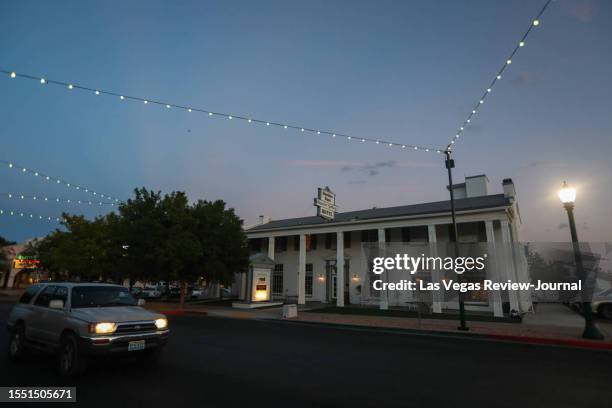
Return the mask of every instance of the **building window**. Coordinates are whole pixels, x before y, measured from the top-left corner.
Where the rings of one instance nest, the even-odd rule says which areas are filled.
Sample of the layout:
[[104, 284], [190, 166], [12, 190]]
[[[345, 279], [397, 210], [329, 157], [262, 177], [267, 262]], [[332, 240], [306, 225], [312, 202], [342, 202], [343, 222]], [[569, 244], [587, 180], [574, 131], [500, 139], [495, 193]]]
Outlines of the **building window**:
[[336, 243], [335, 239], [336, 237], [334, 233], [329, 233], [325, 234], [325, 249], [336, 249]]
[[350, 248], [351, 246], [351, 232], [349, 231], [345, 232], [344, 233], [344, 248]]
[[253, 238], [255, 239], [250, 239], [249, 242], [250, 248], [252, 252], [258, 253], [262, 251], [262, 243], [263, 239], [257, 238]]
[[313, 264], [309, 263], [308, 262], [305, 266], [306, 271], [305, 278], [305, 296], [308, 297], [312, 297], [313, 293]]
[[294, 238], [293, 243], [294, 241], [294, 249], [295, 251], [299, 251], [300, 247], [300, 237], [301, 236], [297, 235], [292, 238]]
[[402, 227], [401, 230], [402, 242], [405, 243], [406, 243], [411, 241], [410, 236], [410, 228], [408, 227]]
[[316, 250], [317, 246], [317, 235], [313, 234], [309, 234], [311, 235], [306, 235], [305, 239], [306, 243], [306, 249], [307, 251], [311, 251]]
[[363, 230], [361, 233], [361, 241], [364, 242], [369, 243], [378, 242], [378, 231], [376, 230]]
[[283, 264], [276, 264], [274, 270], [272, 280], [272, 294], [278, 296], [283, 296], [283, 270], [284, 272]]
[[277, 251], [279, 252], [283, 252], [287, 251], [288, 241], [288, 237], [284, 236], [285, 237], [279, 237], [278, 240], [278, 247]]

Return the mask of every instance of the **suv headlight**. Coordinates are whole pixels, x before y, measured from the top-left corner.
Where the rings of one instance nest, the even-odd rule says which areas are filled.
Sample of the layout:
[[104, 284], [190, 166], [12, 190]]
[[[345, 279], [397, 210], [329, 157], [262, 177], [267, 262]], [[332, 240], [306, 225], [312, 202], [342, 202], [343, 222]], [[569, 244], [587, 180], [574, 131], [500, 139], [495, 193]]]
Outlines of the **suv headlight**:
[[155, 320], [155, 325], [159, 331], [167, 328], [168, 326], [168, 322], [166, 318], [160, 318]]
[[94, 323], [90, 324], [90, 332], [98, 334], [109, 334], [115, 332], [117, 326], [116, 323], [106, 322], [103, 322], [99, 323]]

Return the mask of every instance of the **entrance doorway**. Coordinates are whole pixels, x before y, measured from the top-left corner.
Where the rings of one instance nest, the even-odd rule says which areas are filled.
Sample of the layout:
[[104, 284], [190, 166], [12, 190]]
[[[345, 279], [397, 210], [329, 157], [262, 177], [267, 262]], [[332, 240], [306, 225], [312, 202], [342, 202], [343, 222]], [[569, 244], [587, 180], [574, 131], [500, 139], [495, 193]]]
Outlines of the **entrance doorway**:
[[[337, 260], [326, 260], [326, 302], [335, 302], [337, 299]], [[350, 295], [349, 291], [350, 285], [349, 279], [350, 273], [350, 259], [346, 258], [344, 261], [344, 298], [345, 304], [350, 304]]]

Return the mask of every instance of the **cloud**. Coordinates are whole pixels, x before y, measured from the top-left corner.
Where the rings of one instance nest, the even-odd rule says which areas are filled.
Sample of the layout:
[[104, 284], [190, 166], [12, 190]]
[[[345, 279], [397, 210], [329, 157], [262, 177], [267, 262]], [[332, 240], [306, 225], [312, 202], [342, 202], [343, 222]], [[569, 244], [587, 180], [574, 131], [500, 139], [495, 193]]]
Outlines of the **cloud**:
[[591, 1], [569, 0], [565, 0], [561, 2], [561, 8], [565, 14], [570, 16], [583, 23], [587, 23], [592, 20], [596, 11], [594, 6]]
[[340, 171], [347, 173], [357, 171], [371, 177], [376, 176], [380, 173], [382, 169], [407, 168], [421, 167], [428, 168], [437, 167], [437, 163], [429, 162], [407, 161], [398, 162], [394, 160], [374, 162], [373, 163], [344, 161], [328, 160], [293, 160], [288, 162], [290, 165], [304, 167], [333, 168], [339, 168]]
[[519, 86], [531, 84], [537, 81], [537, 78], [531, 73], [525, 71], [522, 71], [510, 81], [514, 85]]
[[388, 160], [390, 161], [378, 162], [371, 164], [366, 164], [359, 167], [358, 170], [365, 173], [369, 176], [374, 176], [379, 175], [380, 169], [387, 168], [394, 168], [397, 166], [397, 162], [394, 160]]
[[358, 163], [346, 161], [324, 160], [294, 160], [289, 162], [291, 164], [296, 166], [309, 167], [333, 167], [350, 168]]

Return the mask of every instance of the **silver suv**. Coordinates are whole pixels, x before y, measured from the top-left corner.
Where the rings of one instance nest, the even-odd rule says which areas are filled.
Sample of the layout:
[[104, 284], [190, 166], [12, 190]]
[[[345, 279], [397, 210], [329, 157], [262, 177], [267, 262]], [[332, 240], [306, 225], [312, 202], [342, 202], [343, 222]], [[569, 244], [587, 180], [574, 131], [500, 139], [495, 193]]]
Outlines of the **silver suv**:
[[169, 335], [168, 322], [166, 316], [143, 309], [144, 300], [136, 301], [126, 288], [118, 285], [83, 283], [47, 283], [30, 286], [12, 310], [8, 319], [9, 341], [9, 357], [16, 360], [31, 348], [52, 352], [58, 355], [58, 366], [60, 374], [68, 376], [77, 375], [85, 369], [89, 357], [99, 355], [113, 355], [126, 354], [143, 356], [149, 361], [157, 361]]

